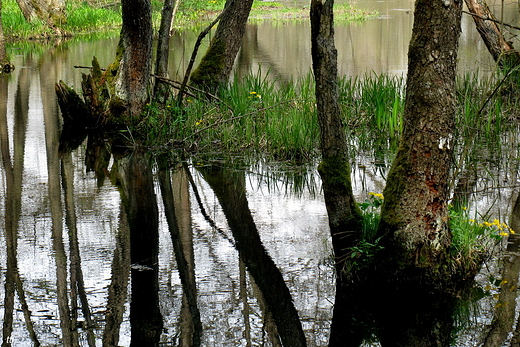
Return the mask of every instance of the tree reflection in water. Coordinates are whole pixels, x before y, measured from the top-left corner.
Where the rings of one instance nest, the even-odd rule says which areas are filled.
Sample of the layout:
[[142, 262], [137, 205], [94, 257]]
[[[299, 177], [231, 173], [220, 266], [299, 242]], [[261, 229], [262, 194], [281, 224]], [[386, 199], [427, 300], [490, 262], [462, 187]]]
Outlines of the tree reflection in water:
[[[292, 275], [282, 263], [276, 266], [260, 237], [247, 197], [245, 171], [217, 165], [195, 166], [219, 202], [212, 208], [221, 210], [229, 227], [205, 240], [218, 257], [219, 248], [213, 242], [218, 239], [236, 249], [236, 281], [230, 274], [229, 306], [240, 306], [233, 317], [226, 317], [228, 310], [208, 309], [207, 297], [201, 300], [200, 288], [204, 279], [197, 276], [206, 264], [196, 264], [197, 254], [195, 244], [201, 240], [200, 230], [193, 228], [192, 214], [195, 209], [190, 203], [188, 186], [190, 181], [194, 190], [202, 189], [191, 176], [197, 171], [185, 165], [169, 167], [159, 161], [157, 173], [153, 169], [153, 158], [138, 150], [115, 154], [110, 168], [104, 134], [90, 133], [87, 148], [88, 167], [94, 169], [99, 183], [108, 175], [119, 188], [121, 204], [111, 257], [112, 270], [102, 307], [94, 303], [92, 293], [86, 287], [82, 263], [82, 241], [78, 236], [78, 200], [74, 167], [78, 141], [57, 143], [59, 128], [53, 117], [46, 119], [48, 188], [52, 225], [52, 238], [56, 293], [52, 297], [59, 310], [60, 343], [65, 346], [91, 345], [102, 340], [103, 346], [123, 345], [122, 336], [133, 346], [173, 345], [204, 346], [216, 341], [220, 344], [253, 346], [259, 342], [274, 346], [321, 346], [311, 336], [317, 334], [307, 322], [310, 318], [292, 303], [296, 295], [287, 287]], [[423, 293], [415, 286], [395, 280], [384, 283], [378, 278], [366, 277], [341, 284], [335, 298], [336, 312], [330, 342], [331, 346], [359, 346], [365, 341], [379, 340], [382, 346], [448, 346], [453, 340], [454, 328], [453, 311], [456, 303], [452, 296], [444, 295], [432, 288]], [[35, 301], [24, 293], [24, 282], [17, 272], [17, 226], [20, 216], [23, 158], [26, 131], [17, 130], [11, 151], [3, 103], [0, 94], [0, 120], [2, 161], [6, 179], [6, 263], [3, 312], [3, 342], [7, 347], [14, 330], [13, 324], [16, 305], [16, 292], [25, 316], [25, 326], [35, 346], [41, 335], [40, 320], [33, 325], [30, 310]], [[160, 211], [163, 210], [183, 294], [167, 296], [159, 268]], [[507, 303], [502, 310], [497, 309], [491, 337], [512, 330], [511, 312]], [[215, 339], [213, 328], [227, 325], [237, 333]], [[504, 274], [513, 286], [519, 274], [512, 263]], [[170, 324], [168, 307], [176, 307], [175, 324]], [[514, 302], [515, 290], [503, 293], [504, 301]], [[25, 127], [23, 117], [16, 116], [15, 127]], [[24, 114], [23, 106], [24, 93], [19, 90], [20, 100], [20, 114]], [[505, 319], [509, 324], [507, 329], [499, 330]], [[311, 282], [319, 282], [319, 278], [309, 278]], [[332, 278], [325, 276], [323, 280], [333, 282]], [[216, 323], [217, 318], [228, 323]], [[162, 204], [158, 204], [159, 191]]]

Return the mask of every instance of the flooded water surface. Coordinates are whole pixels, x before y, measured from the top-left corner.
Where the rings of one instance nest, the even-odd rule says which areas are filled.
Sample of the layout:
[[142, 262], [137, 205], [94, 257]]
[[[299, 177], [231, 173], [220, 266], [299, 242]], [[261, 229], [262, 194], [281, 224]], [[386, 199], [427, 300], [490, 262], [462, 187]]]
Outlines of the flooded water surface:
[[[186, 160], [165, 164], [138, 151], [108, 151], [103, 134], [92, 135], [70, 151], [61, 138], [61, 120], [54, 90], [55, 83], [60, 80], [79, 89], [82, 69], [73, 66], [89, 66], [94, 55], [104, 67], [112, 61], [118, 37], [50, 43], [15, 43], [8, 48], [16, 68], [11, 75], [0, 75], [0, 129], [1, 171], [0, 224], [0, 311], [3, 346], [192, 346], [328, 346], [336, 297], [334, 264], [327, 217], [315, 162], [304, 167], [258, 160]], [[405, 74], [406, 55], [413, 19], [413, 0], [350, 1], [355, 6], [379, 11], [381, 17], [364, 23], [338, 24], [336, 29], [340, 74], [352, 76], [374, 73]], [[236, 66], [237, 75], [259, 71], [284, 80], [297, 79], [310, 72], [310, 30], [307, 21], [250, 24]], [[501, 150], [491, 150], [495, 154], [481, 163], [476, 190], [480, 195], [470, 198], [476, 208], [502, 220], [515, 219], [518, 155], [517, 134], [503, 133]], [[436, 324], [450, 336], [450, 346], [478, 346], [493, 325], [501, 285], [489, 280], [493, 264], [478, 276], [488, 294], [478, 303], [461, 310], [471, 313], [433, 319], [429, 316], [421, 325]], [[390, 158], [376, 159], [366, 152], [355, 159], [353, 177], [355, 196], [362, 202], [369, 192], [382, 192]], [[492, 63], [469, 18], [465, 17], [461, 42], [460, 71], [493, 71]], [[183, 73], [197, 33], [183, 30], [172, 37], [171, 74], [177, 76]], [[396, 313], [405, 304], [382, 292], [374, 302]], [[382, 315], [380, 321], [387, 325], [381, 341], [392, 341], [392, 316]], [[506, 2], [508, 21], [518, 17], [517, 2]], [[501, 312], [515, 317], [515, 297], [505, 298], [514, 312]], [[379, 345], [366, 328], [366, 345]], [[508, 252], [513, 265], [518, 257], [514, 246]], [[512, 269], [510, 283], [516, 283], [519, 271]], [[289, 1], [296, 6], [307, 6], [305, 1]], [[492, 275], [501, 278], [499, 266]], [[432, 313], [439, 307], [427, 306]], [[516, 286], [508, 292], [516, 294]]]

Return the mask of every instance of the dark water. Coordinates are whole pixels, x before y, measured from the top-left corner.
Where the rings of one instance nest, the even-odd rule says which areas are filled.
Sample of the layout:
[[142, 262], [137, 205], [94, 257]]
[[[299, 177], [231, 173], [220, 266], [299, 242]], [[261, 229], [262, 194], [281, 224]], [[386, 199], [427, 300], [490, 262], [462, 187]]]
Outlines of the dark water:
[[[74, 151], [59, 153], [61, 125], [53, 84], [60, 79], [79, 88], [81, 74], [74, 66], [89, 66], [94, 54], [103, 67], [112, 61], [117, 37], [54, 43], [15, 44], [9, 48], [17, 70], [10, 75], [0, 77], [1, 214], [0, 253], [0, 309], [3, 342], [18, 346], [31, 346], [36, 339], [44, 346], [82, 345], [152, 346], [152, 341], [167, 346], [201, 338], [201, 346], [280, 346], [298, 346], [304, 336], [309, 346], [327, 346], [335, 299], [334, 273], [326, 212], [314, 166], [290, 168], [278, 163], [242, 163], [185, 161], [184, 165], [164, 168], [137, 152], [116, 154], [98, 174], [86, 170], [85, 162], [92, 164], [92, 150], [103, 151], [104, 137], [98, 138], [98, 146], [89, 146], [84, 142]], [[353, 1], [353, 5], [379, 9], [382, 18], [362, 24], [337, 26], [337, 37], [341, 73], [354, 76], [370, 72], [400, 74], [406, 70], [406, 53], [412, 22], [412, 1]], [[244, 43], [246, 48], [238, 56], [237, 74], [261, 70], [277, 78], [296, 78], [310, 70], [309, 26], [306, 22], [250, 25]], [[503, 133], [501, 147], [479, 165], [478, 195], [472, 198], [472, 206], [502, 220], [508, 220], [516, 197], [518, 149], [515, 133]], [[470, 316], [472, 324], [442, 320], [442, 324], [470, 327], [453, 336], [450, 345], [479, 346], [495, 314], [500, 291], [487, 280], [490, 274], [501, 279], [500, 269], [491, 263], [478, 278], [490, 293]], [[382, 192], [388, 159], [375, 161], [373, 153], [361, 153], [354, 164], [353, 182], [356, 196], [362, 202], [369, 192]], [[492, 63], [467, 18], [464, 23], [460, 63], [460, 71], [492, 71]], [[172, 77], [184, 69], [197, 33], [186, 31], [172, 37]], [[397, 312], [392, 294], [376, 302]], [[515, 18], [516, 4], [509, 2], [508, 17]], [[511, 284], [515, 279], [514, 269], [507, 275]], [[393, 333], [383, 329], [391, 341]], [[509, 254], [514, 265], [515, 250]], [[514, 307], [514, 296], [507, 305]]]

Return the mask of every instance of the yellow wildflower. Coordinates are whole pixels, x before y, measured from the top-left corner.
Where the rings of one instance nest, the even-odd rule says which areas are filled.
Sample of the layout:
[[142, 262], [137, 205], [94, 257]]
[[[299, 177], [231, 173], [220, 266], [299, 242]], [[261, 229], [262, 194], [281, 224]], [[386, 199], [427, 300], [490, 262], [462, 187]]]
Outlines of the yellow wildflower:
[[505, 236], [503, 237], [510, 235], [506, 232], [503, 232], [503, 231], [498, 234], [501, 236]]
[[368, 194], [376, 198], [383, 199], [384, 199], [384, 198], [383, 194], [379, 193], [369, 192]]

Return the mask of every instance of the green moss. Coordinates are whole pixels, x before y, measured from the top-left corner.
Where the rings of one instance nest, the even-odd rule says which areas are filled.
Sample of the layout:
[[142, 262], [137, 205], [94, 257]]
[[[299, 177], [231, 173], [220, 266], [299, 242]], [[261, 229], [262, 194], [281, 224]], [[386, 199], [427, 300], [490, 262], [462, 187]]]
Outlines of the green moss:
[[351, 170], [350, 165], [347, 159], [342, 157], [330, 157], [326, 158], [323, 158], [318, 167], [318, 172], [322, 178], [324, 191], [344, 196], [349, 196], [350, 199], [349, 206], [344, 207], [349, 211], [344, 215], [342, 219], [338, 224], [343, 224], [344, 226], [350, 226], [348, 230], [359, 230], [361, 226], [362, 213], [358, 205], [355, 201], [352, 191], [351, 174]]
[[225, 56], [226, 46], [223, 40], [216, 38], [211, 43], [210, 47], [198, 66], [193, 72], [191, 76], [191, 80], [194, 85], [205, 87], [211, 91], [215, 90], [221, 82], [220, 77], [225, 67]]

